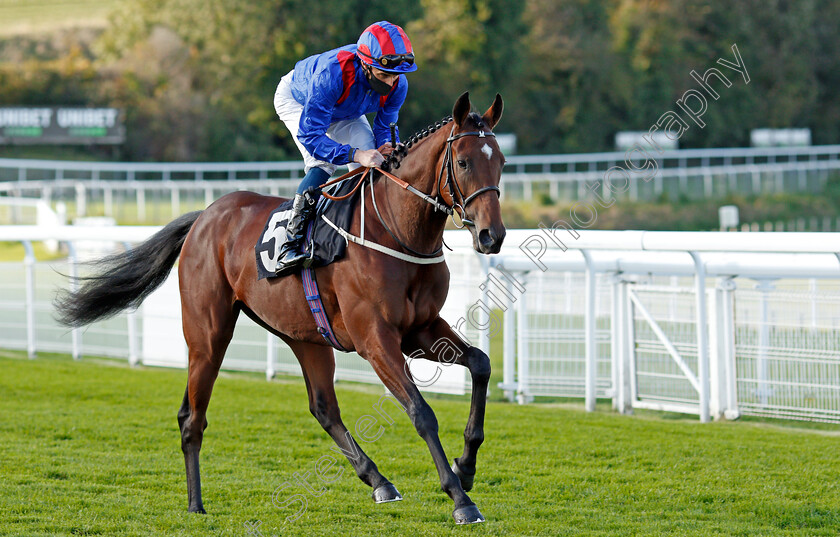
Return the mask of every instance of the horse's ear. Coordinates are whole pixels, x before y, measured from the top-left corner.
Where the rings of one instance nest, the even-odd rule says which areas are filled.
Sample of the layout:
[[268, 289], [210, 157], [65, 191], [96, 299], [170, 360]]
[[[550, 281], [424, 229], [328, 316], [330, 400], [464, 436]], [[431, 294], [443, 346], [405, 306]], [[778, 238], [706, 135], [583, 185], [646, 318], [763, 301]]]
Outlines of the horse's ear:
[[452, 116], [457, 126], [459, 126], [463, 124], [470, 112], [471, 106], [469, 96], [469, 92], [464, 92], [457, 100], [453, 108]]
[[500, 119], [503, 111], [503, 101], [501, 95], [497, 93], [494, 101], [490, 108], [483, 114], [483, 119], [490, 129], [493, 129]]

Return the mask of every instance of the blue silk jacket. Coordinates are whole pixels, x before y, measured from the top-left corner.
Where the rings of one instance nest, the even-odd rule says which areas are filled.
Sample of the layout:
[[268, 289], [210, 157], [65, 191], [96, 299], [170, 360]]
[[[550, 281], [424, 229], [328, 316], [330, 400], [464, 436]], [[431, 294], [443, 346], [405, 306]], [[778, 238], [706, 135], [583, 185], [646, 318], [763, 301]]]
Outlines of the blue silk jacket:
[[397, 122], [399, 111], [407, 95], [408, 85], [405, 75], [400, 75], [389, 94], [383, 97], [371, 89], [355, 52], [357, 45], [352, 44], [306, 58], [298, 62], [294, 69], [291, 87], [292, 94], [296, 101], [304, 106], [297, 135], [300, 142], [317, 159], [341, 165], [350, 162], [354, 148], [345, 144], [340, 144], [326, 136], [326, 131], [331, 124], [338, 121], [357, 118], [363, 115], [377, 112], [372, 126], [377, 148], [390, 140], [389, 124]]

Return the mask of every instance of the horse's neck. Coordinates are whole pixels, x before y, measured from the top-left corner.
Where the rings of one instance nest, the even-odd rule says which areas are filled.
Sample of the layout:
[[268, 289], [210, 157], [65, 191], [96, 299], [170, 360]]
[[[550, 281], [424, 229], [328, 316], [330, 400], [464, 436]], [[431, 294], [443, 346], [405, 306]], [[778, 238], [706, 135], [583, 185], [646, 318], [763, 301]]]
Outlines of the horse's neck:
[[[390, 181], [384, 180], [382, 190], [387, 213], [385, 217], [396, 233], [406, 244], [419, 251], [430, 252], [440, 246], [444, 228], [446, 223], [446, 214], [440, 211], [436, 211], [434, 206], [421, 198], [407, 191]], [[431, 135], [404, 158], [397, 172], [398, 176], [418, 190], [433, 197], [437, 196], [437, 174], [446, 142], [445, 133], [439, 131]]]

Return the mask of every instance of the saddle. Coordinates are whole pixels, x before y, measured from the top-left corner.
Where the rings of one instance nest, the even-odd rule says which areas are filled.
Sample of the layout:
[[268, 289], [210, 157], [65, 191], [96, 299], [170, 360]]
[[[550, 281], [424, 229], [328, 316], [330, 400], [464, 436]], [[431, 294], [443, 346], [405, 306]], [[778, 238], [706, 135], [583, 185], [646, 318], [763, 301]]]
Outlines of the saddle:
[[[322, 215], [343, 229], [349, 228], [359, 194], [358, 190], [345, 200], [335, 201], [323, 196], [318, 201], [315, 215], [308, 224], [304, 249], [312, 258], [311, 267], [325, 266], [344, 257], [348, 242], [321, 218]], [[286, 237], [286, 227], [292, 212], [292, 199], [280, 204], [269, 216], [255, 248], [258, 279], [276, 277], [275, 270], [281, 249]], [[351, 192], [357, 181], [345, 180], [323, 190], [334, 197], [345, 195]]]

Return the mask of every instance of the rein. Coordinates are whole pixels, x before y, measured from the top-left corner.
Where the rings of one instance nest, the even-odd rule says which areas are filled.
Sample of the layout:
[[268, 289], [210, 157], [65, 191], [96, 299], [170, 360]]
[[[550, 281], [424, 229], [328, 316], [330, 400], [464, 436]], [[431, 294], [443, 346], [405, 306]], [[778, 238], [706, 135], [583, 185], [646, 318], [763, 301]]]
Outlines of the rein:
[[[331, 200], [344, 200], [353, 195], [365, 181], [372, 169], [377, 171], [404, 189], [416, 195], [425, 201], [435, 206], [435, 211], [440, 210], [451, 216], [453, 213], [452, 208], [445, 205], [417, 189], [401, 179], [377, 167], [368, 168], [360, 167], [324, 184], [322, 188], [353, 177], [358, 175], [362, 176], [356, 185], [348, 194], [341, 196], [334, 196], [322, 191], [323, 196]], [[418, 252], [400, 240], [385, 222], [378, 208], [375, 196], [375, 190], [373, 186], [373, 176], [371, 172], [370, 176], [371, 184], [371, 196], [375, 212], [381, 224], [388, 233], [401, 247], [421, 259], [438, 258], [442, 250], [443, 244], [433, 252], [429, 253]], [[370, 246], [370, 241], [365, 241], [364, 245]], [[335, 227], [332, 223], [328, 221], [331, 226]]]
[[352, 196], [358, 189], [363, 182], [368, 173], [372, 168], [359, 167], [335, 179], [328, 181], [317, 188], [322, 189], [357, 175], [363, 174], [362, 177], [354, 188], [348, 194], [341, 196], [334, 196], [322, 191], [322, 195], [326, 198], [331, 200], [338, 201], [346, 199]]
[[[415, 195], [451, 217], [456, 228], [475, 227], [474, 221], [466, 217], [466, 206], [484, 192], [493, 191], [500, 195], [500, 187], [492, 185], [480, 188], [468, 196], [464, 195], [455, 175], [453, 164], [453, 153], [452, 146], [454, 141], [467, 136], [475, 136], [482, 138], [496, 135], [491, 131], [473, 131], [454, 134], [455, 125], [453, 125], [446, 143], [444, 158], [437, 181], [437, 191], [442, 193], [443, 177], [446, 172], [446, 187], [452, 200], [452, 205], [448, 205], [422, 192], [398, 177], [378, 167], [360, 167], [319, 186], [321, 189], [356, 176], [361, 175], [355, 187], [348, 193], [341, 196], [333, 196], [325, 192], [321, 194], [328, 199], [336, 201], [347, 199], [356, 193], [370, 174], [371, 196], [376, 214], [381, 224], [393, 239], [404, 249], [410, 252], [413, 256], [400, 253], [355, 236], [337, 226], [322, 216], [325, 221], [347, 240], [369, 247], [406, 261], [423, 264], [442, 262], [444, 258], [441, 254], [444, 243], [431, 253], [418, 252], [401, 241], [385, 222], [376, 203], [372, 170], [376, 170], [405, 190]], [[454, 215], [456, 207], [460, 209], [461, 225], [455, 222]], [[461, 204], [455, 200], [455, 191], [461, 199]]]

